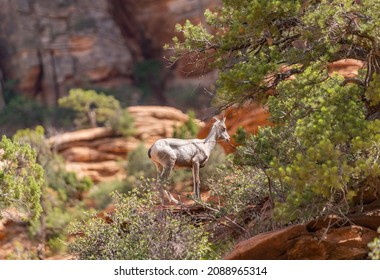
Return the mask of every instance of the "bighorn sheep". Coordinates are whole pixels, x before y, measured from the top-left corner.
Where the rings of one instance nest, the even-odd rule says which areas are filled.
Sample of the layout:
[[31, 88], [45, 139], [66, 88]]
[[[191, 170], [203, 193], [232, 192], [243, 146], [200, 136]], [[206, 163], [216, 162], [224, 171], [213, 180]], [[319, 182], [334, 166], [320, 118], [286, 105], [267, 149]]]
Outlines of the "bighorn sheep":
[[227, 132], [224, 117], [222, 121], [215, 117], [215, 121], [208, 135], [205, 139], [187, 139], [189, 140], [171, 138], [161, 139], [157, 140], [151, 147], [148, 152], [148, 155], [154, 163], [157, 169], [157, 179], [162, 200], [164, 203], [164, 194], [171, 201], [177, 204], [181, 204], [168, 191], [163, 189], [163, 184], [168, 178], [174, 167], [183, 167], [192, 168], [193, 176], [193, 183], [194, 197], [199, 200], [200, 196], [200, 184], [199, 169], [205, 166], [212, 150], [215, 146], [218, 139], [221, 139], [228, 142], [230, 141], [230, 137]]

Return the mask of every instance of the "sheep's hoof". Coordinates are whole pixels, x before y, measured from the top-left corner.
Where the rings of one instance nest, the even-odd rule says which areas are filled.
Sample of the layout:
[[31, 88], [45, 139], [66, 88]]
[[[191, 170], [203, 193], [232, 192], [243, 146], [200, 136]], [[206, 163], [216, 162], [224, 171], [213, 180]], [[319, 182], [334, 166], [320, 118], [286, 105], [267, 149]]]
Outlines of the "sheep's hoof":
[[177, 201], [175, 198], [173, 202], [177, 205], [182, 205], [182, 202], [178, 200]]
[[199, 196], [194, 195], [193, 198], [194, 201], [201, 201], [201, 197]]

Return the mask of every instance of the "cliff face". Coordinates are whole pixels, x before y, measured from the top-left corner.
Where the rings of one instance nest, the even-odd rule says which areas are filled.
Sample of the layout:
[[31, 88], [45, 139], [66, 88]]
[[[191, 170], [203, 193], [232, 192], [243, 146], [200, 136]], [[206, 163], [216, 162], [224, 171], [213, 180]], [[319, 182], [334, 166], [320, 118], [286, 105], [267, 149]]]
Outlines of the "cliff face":
[[[174, 36], [174, 24], [188, 18], [194, 21], [199, 21], [205, 9], [219, 2], [215, 0], [142, 0], [138, 1], [104, 0], [20, 0], [14, 1], [0, 0], [0, 67], [5, 80], [13, 80], [18, 82], [18, 88], [22, 93], [42, 101], [47, 104], [55, 104], [58, 98], [66, 94], [70, 87], [102, 87], [106, 88], [130, 86], [136, 81], [134, 70], [136, 64], [144, 60], [162, 60], [163, 55], [162, 46]], [[163, 82], [153, 89], [153, 94], [162, 95], [168, 80], [182, 76], [173, 71], [165, 74]], [[160, 70], [165, 71], [163, 66]]]

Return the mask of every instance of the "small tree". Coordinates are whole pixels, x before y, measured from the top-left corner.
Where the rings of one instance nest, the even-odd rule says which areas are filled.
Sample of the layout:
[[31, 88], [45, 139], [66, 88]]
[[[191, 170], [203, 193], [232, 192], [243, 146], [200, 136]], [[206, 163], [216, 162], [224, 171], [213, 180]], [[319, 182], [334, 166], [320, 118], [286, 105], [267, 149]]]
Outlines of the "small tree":
[[12, 141], [5, 136], [3, 136], [0, 145], [0, 217], [1, 215], [1, 211], [8, 207], [14, 206], [16, 208], [29, 214], [31, 218], [35, 220], [40, 216], [42, 209], [40, 204], [41, 188], [44, 183], [44, 173], [42, 168], [36, 161], [36, 153], [28, 144], [21, 144], [16, 141]]
[[71, 89], [68, 96], [60, 98], [58, 102], [60, 106], [66, 108], [71, 109], [76, 112], [77, 116], [75, 120], [77, 127], [91, 127], [91, 113], [95, 113], [95, 119], [97, 124], [103, 125], [107, 124], [110, 118], [117, 112], [121, 109], [120, 106], [119, 101], [112, 96], [108, 96], [102, 93], [98, 93], [93, 90]]
[[[274, 126], [261, 129], [257, 136], [247, 139], [237, 154], [236, 162], [259, 168], [267, 178], [267, 185], [278, 215], [287, 219], [309, 219], [314, 216], [326, 214], [334, 210], [338, 213], [347, 212], [350, 199], [365, 184], [378, 184], [380, 173], [378, 159], [380, 155], [380, 93], [379, 89], [380, 57], [377, 51], [380, 40], [379, 25], [380, 17], [377, 11], [380, 1], [366, 1], [334, 0], [328, 1], [224, 0], [222, 7], [214, 12], [205, 11], [207, 27], [201, 24], [193, 25], [188, 21], [183, 25], [177, 25], [177, 30], [183, 34], [184, 41], [174, 37], [173, 45], [174, 55], [171, 59], [173, 63], [183, 57], [194, 59], [198, 65], [217, 68], [220, 72], [215, 102], [222, 108], [253, 101], [268, 108]], [[329, 74], [326, 69], [328, 64], [341, 59], [356, 59], [366, 62], [356, 77], [345, 77]]]
[[119, 101], [112, 96], [97, 92], [93, 90], [71, 89], [68, 96], [60, 98], [58, 102], [61, 107], [70, 109], [76, 112], [76, 117], [74, 121], [78, 129], [80, 128], [94, 127], [98, 125], [107, 126], [111, 127], [123, 135], [128, 136], [133, 132], [133, 119], [129, 114], [127, 109], [122, 109]]
[[45, 244], [47, 243], [52, 251], [65, 248], [63, 242], [59, 243], [59, 239], [65, 240], [66, 229], [69, 222], [75, 218], [75, 216], [81, 215], [79, 211], [73, 215], [70, 209], [78, 206], [78, 201], [81, 197], [82, 193], [87, 190], [93, 185], [89, 178], [78, 179], [75, 173], [66, 171], [62, 159], [56, 154], [52, 152], [45, 138], [43, 126], [38, 126], [34, 129], [30, 129], [18, 130], [13, 138], [16, 142], [31, 146], [35, 152], [37, 161], [42, 167], [44, 171], [44, 182], [41, 186], [41, 192], [40, 203], [43, 210], [39, 219], [31, 222], [29, 228], [31, 235], [36, 236], [40, 244], [38, 247], [38, 257], [42, 259], [45, 258]]

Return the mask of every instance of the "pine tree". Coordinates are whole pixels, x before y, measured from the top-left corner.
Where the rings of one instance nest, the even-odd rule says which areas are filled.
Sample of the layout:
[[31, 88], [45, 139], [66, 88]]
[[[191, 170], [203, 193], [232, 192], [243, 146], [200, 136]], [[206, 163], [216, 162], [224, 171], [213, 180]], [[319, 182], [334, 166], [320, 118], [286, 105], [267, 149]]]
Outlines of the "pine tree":
[[[380, 155], [380, 91], [378, 85], [380, 81], [380, 25], [380, 0], [343, 1], [339, 0], [267, 0], [224, 0], [221, 8], [213, 12], [207, 10], [205, 14], [207, 26], [191, 24], [188, 20], [184, 25], [177, 25], [177, 30], [183, 34], [183, 39], [174, 38], [172, 48], [175, 54], [170, 58], [173, 63], [184, 57], [191, 57], [199, 66], [219, 69], [215, 104], [223, 108], [236, 104], [259, 103], [268, 108], [274, 126], [261, 129], [258, 134], [249, 139], [240, 147], [235, 159], [241, 164], [251, 165], [261, 170], [268, 177], [268, 187], [272, 188], [278, 217], [290, 219], [306, 219], [333, 211], [342, 212], [347, 211], [350, 199], [356, 195], [362, 186], [375, 187], [379, 182], [380, 171], [378, 159]], [[327, 74], [327, 65], [332, 62], [349, 58], [361, 60], [365, 65], [357, 77], [345, 77]]]

